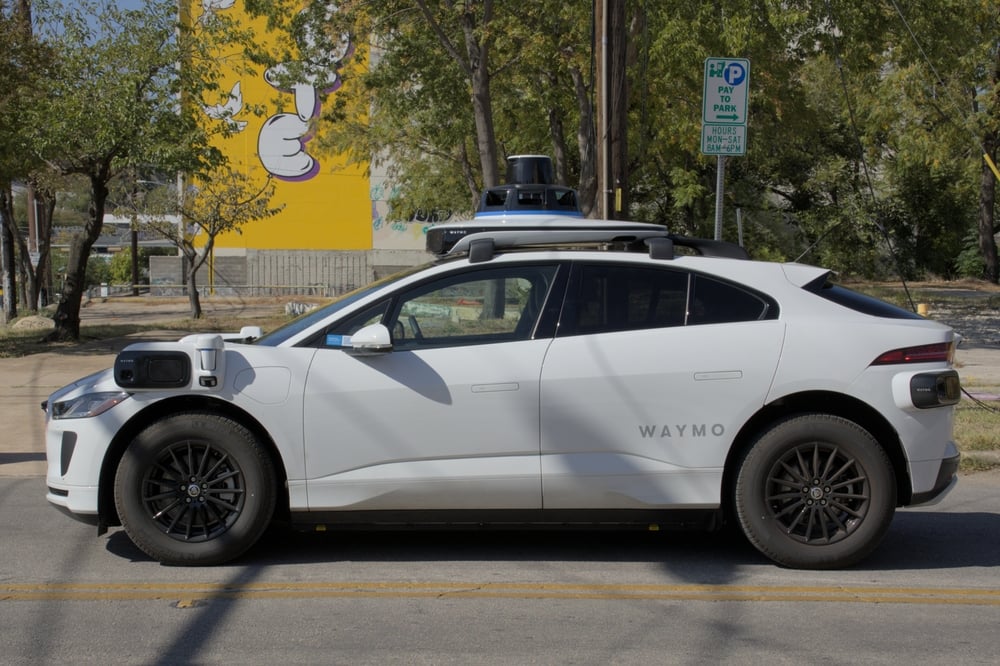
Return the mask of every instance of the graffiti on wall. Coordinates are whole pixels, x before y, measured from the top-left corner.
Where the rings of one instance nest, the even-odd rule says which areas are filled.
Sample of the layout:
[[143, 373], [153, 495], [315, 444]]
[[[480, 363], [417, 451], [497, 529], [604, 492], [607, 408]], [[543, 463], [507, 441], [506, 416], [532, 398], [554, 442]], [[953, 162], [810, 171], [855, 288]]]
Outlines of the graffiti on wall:
[[[343, 34], [331, 41], [326, 30], [337, 5], [332, 2], [315, 2], [297, 16], [290, 37], [300, 55], [297, 61], [277, 64], [256, 77], [239, 81], [226, 80], [218, 103], [202, 108], [207, 117], [224, 124], [228, 149], [243, 156], [246, 163], [260, 166], [272, 177], [289, 185], [278, 190], [289, 207], [285, 214], [295, 221], [280, 232], [269, 232], [263, 225], [253, 241], [257, 247], [270, 247], [301, 234], [301, 242], [311, 247], [328, 246], [338, 250], [342, 244], [383, 249], [423, 249], [425, 229], [435, 222], [451, 218], [451, 211], [418, 211], [405, 220], [388, 221], [395, 190], [386, 173], [373, 161], [365, 183], [361, 174], [331, 182], [323, 179], [332, 169], [322, 169], [320, 162], [330, 157], [319, 153], [313, 140], [320, 125], [321, 108], [326, 96], [342, 88], [341, 69], [355, 53], [350, 35]], [[326, 203], [330, 196], [361, 203], [366, 195], [370, 205], [370, 228], [364, 219], [364, 208], [353, 208], [354, 217], [330, 216]], [[200, 0], [205, 16], [215, 12], [242, 12], [241, 4], [231, 0]], [[303, 222], [338, 219], [336, 233], [320, 239], [323, 233]], [[283, 103], [280, 108], [267, 104], [265, 118], [259, 118], [249, 109], [261, 107], [261, 99], [276, 97]], [[272, 34], [261, 38], [289, 40]], [[240, 242], [249, 242], [245, 234]]]
[[[319, 173], [320, 163], [308, 149], [308, 143], [314, 137], [323, 96], [336, 91], [342, 83], [338, 72], [343, 63], [354, 51], [349, 35], [341, 34], [330, 50], [324, 50], [318, 46], [324, 42], [324, 28], [336, 10], [335, 4], [329, 3], [323, 12], [302, 12], [294, 25], [292, 36], [302, 60], [277, 64], [264, 72], [263, 79], [272, 89], [291, 96], [294, 111], [273, 113], [263, 122], [257, 138], [257, 156], [264, 169], [275, 178], [291, 182], [310, 180]], [[230, 133], [238, 133], [246, 130], [247, 122], [236, 118], [244, 109], [241, 85], [238, 81], [221, 104], [203, 108], [208, 117], [225, 122]], [[234, 5], [234, 0], [202, 0], [205, 13], [228, 10]]]
[[420, 249], [424, 246], [427, 229], [437, 223], [447, 221], [452, 218], [453, 213], [449, 210], [428, 210], [418, 209], [404, 219], [389, 220], [392, 209], [391, 202], [399, 192], [399, 187], [391, 184], [389, 180], [380, 177], [373, 173], [370, 191], [373, 239], [376, 247], [390, 249]]

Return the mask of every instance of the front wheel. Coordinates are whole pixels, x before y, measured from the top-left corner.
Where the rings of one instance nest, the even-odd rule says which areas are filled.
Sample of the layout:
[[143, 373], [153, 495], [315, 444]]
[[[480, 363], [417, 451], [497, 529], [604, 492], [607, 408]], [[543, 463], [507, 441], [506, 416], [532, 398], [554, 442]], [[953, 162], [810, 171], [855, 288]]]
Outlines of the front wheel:
[[851, 421], [831, 415], [807, 414], [780, 422], [758, 438], [739, 466], [735, 488], [736, 513], [744, 534], [757, 549], [777, 563], [794, 568], [819, 569], [842, 568], [856, 563], [875, 550], [889, 526], [896, 506], [896, 485], [890, 461], [882, 448], [868, 432]]
[[124, 529], [136, 546], [155, 559], [167, 564], [200, 565], [220, 564], [239, 556], [258, 540], [269, 524], [275, 508], [276, 483], [274, 468], [268, 453], [249, 430], [231, 419], [210, 413], [194, 412], [175, 414], [154, 423], [141, 432], [129, 446], [119, 464], [115, 480], [115, 503]]

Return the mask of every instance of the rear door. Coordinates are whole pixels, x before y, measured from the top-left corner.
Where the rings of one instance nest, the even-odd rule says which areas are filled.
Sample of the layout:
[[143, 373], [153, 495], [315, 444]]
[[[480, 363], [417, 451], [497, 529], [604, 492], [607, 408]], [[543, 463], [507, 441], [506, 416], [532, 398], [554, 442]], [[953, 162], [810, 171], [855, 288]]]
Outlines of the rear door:
[[649, 508], [679, 506], [713, 507], [719, 502], [723, 463], [738, 429], [762, 404], [774, 375], [784, 332], [773, 300], [736, 285], [687, 271], [635, 264], [608, 263], [576, 265], [557, 337], [551, 345], [542, 370], [541, 401], [541, 436], [543, 501], [545, 508]]

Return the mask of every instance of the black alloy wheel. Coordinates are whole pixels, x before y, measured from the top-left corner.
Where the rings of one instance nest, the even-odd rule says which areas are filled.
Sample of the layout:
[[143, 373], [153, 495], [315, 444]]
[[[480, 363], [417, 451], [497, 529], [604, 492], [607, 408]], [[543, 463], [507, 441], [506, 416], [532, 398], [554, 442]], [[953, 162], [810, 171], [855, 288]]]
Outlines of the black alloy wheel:
[[246, 490], [244, 472], [230, 455], [207, 440], [186, 440], [174, 444], [160, 452], [158, 460], [146, 470], [142, 481], [141, 500], [149, 520], [157, 525], [169, 536], [182, 542], [198, 542], [216, 538], [228, 530], [244, 511]]
[[793, 568], [828, 569], [845, 567], [857, 563], [875, 549], [889, 527], [896, 506], [896, 482], [892, 466], [884, 450], [869, 432], [850, 420], [827, 414], [803, 414], [778, 422], [758, 437], [739, 465], [734, 491], [737, 518], [747, 539], [761, 552], [779, 564]]
[[277, 483], [271, 455], [247, 428], [230, 418], [205, 412], [176, 413], [155, 422], [140, 433], [129, 446], [119, 464], [115, 480], [115, 502], [123, 527], [136, 546], [155, 559], [168, 564], [201, 565], [219, 564], [238, 557], [257, 541], [269, 525], [276, 503]]

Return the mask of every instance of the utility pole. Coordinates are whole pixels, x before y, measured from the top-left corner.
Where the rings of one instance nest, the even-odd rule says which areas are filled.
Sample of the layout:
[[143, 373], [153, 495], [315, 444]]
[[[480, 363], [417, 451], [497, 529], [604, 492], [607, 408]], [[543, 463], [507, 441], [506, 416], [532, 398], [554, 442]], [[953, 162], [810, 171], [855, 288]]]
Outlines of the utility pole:
[[596, 154], [597, 160], [597, 188], [596, 205], [597, 219], [609, 219], [608, 197], [609, 163], [607, 135], [608, 131], [607, 85], [608, 73], [607, 50], [607, 3], [613, 0], [594, 0], [594, 41], [597, 88], [596, 114], [597, 118]]
[[598, 217], [605, 219], [620, 219], [628, 217], [628, 197], [629, 181], [627, 131], [628, 91], [626, 72], [627, 62], [627, 17], [625, 0], [595, 0], [595, 45], [598, 88], [597, 101], [597, 147], [598, 165], [597, 191]]
[[608, 60], [609, 66], [608, 107], [609, 201], [610, 218], [627, 220], [629, 207], [628, 195], [629, 189], [628, 144], [627, 140], [629, 92], [627, 78], [627, 68], [628, 26], [625, 0], [608, 0]]

